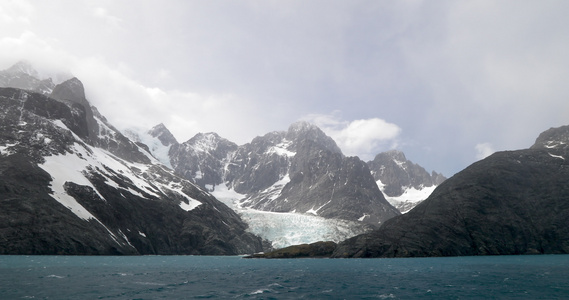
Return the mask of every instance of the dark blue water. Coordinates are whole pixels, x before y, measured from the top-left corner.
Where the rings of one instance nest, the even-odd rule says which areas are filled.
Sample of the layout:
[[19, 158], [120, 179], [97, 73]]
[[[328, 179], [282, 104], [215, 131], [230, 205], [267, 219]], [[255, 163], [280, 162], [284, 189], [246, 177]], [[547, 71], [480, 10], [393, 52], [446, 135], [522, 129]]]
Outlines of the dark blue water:
[[231, 257], [161, 256], [117, 257], [53, 256], [0, 256], [0, 299], [184, 299], [201, 298], [294, 299], [417, 299], [569, 299], [569, 255], [546, 255], [542, 256], [520, 256], [378, 259], [308, 259], [286, 260], [254, 260]]

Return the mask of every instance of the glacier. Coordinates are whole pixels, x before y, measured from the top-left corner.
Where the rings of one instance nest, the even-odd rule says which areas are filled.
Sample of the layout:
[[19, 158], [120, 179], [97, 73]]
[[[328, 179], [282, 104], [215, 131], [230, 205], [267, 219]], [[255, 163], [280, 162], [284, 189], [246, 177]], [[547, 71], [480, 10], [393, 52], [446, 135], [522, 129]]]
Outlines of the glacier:
[[270, 241], [273, 247], [277, 249], [293, 245], [311, 243], [319, 241], [330, 241], [339, 242], [356, 235], [370, 231], [371, 228], [363, 224], [351, 221], [335, 219], [329, 219], [309, 214], [302, 214], [294, 212], [289, 212], [285, 213], [264, 211], [241, 207], [240, 202], [247, 195], [240, 194], [222, 184], [214, 187], [211, 192], [212, 195], [238, 213], [241, 217], [249, 226], [248, 231], [266, 240]]

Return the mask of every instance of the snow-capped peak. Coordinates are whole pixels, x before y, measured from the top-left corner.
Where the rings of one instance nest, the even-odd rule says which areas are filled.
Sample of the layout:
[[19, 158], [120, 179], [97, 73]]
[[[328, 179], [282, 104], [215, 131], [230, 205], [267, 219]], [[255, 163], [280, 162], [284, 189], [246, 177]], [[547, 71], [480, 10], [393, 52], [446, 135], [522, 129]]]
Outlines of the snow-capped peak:
[[222, 138], [216, 133], [211, 132], [209, 133], [199, 133], [187, 142], [190, 144], [194, 151], [199, 152], [210, 152], [216, 149], [218, 144]]

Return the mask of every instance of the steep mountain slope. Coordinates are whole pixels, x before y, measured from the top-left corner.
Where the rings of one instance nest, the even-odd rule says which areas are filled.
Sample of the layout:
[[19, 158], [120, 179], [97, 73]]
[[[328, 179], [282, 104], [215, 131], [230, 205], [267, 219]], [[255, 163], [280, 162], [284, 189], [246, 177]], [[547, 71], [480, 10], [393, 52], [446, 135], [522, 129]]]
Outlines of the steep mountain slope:
[[22, 89], [0, 88], [0, 241], [0, 254], [236, 254], [262, 251], [261, 239], [246, 232], [246, 224], [232, 210], [196, 185], [173, 174], [140, 146], [132, 142], [113, 127], [86, 101], [82, 83], [75, 78], [54, 87], [50, 97]]
[[446, 179], [443, 175], [435, 172], [434, 171], [430, 174], [422, 167], [410, 161], [405, 157], [404, 153], [396, 150], [391, 150], [377, 155], [374, 160], [367, 162], [373, 176], [386, 199], [402, 213], [406, 213], [430, 195], [434, 189]]
[[335, 257], [399, 257], [422, 256], [489, 255], [540, 253], [569, 253], [569, 227], [566, 222], [569, 216], [569, 125], [543, 132], [530, 149], [514, 151], [498, 152], [470, 166], [444, 182], [423, 202], [406, 214], [387, 221], [379, 230], [349, 239], [339, 245], [334, 254]]

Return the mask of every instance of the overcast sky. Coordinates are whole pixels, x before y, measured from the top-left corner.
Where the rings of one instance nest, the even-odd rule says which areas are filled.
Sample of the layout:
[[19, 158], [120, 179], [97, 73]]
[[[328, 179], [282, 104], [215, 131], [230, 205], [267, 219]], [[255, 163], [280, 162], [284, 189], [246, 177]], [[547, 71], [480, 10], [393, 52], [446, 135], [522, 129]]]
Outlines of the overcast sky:
[[0, 69], [7, 68], [19, 60], [26, 59], [47, 76], [57, 70], [69, 71], [84, 83], [88, 100], [118, 128], [138, 127], [146, 129], [163, 122], [181, 143], [199, 132], [215, 132], [239, 144], [244, 144], [256, 136], [277, 130], [286, 130], [291, 123], [300, 120], [312, 121], [335, 139], [345, 154], [371, 160], [377, 153], [395, 148], [404, 151], [407, 158], [431, 171], [435, 170], [449, 176], [494, 151], [519, 149], [531, 146], [540, 132], [569, 123], [569, 0], [413, 1], [272, 1], [268, 0], [246, 1], [111, 1], [58, 1], [0, 0]]

